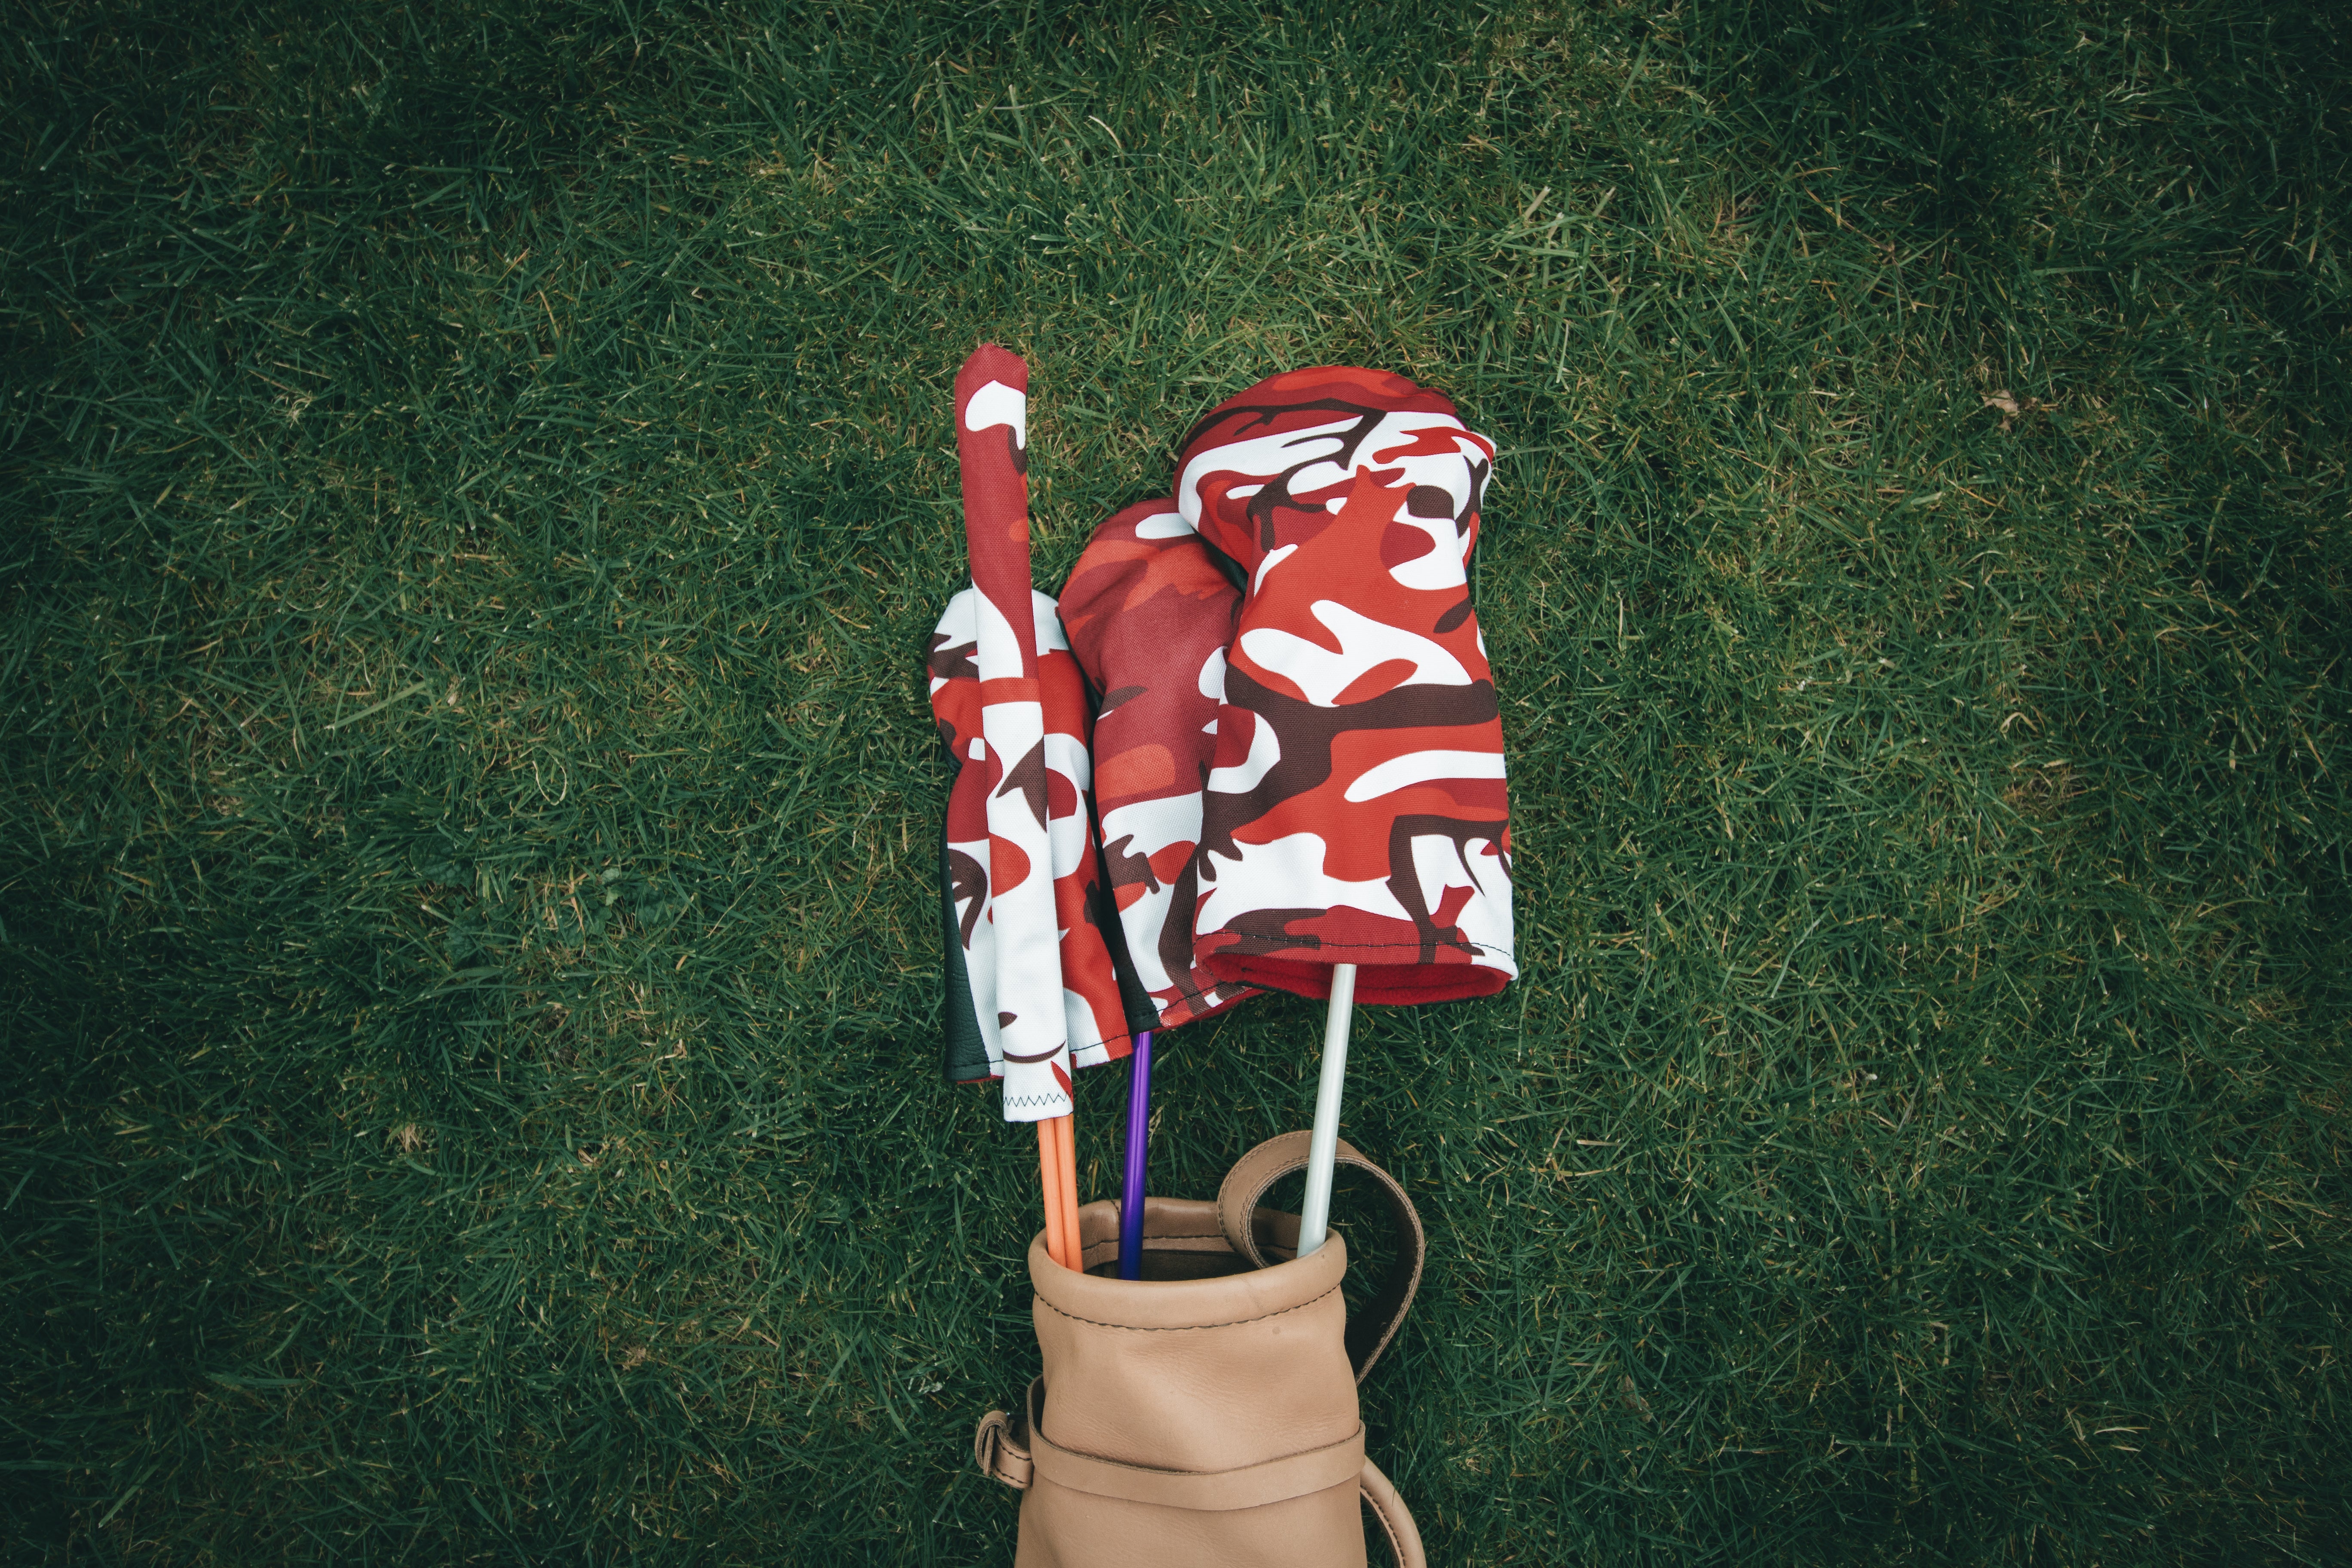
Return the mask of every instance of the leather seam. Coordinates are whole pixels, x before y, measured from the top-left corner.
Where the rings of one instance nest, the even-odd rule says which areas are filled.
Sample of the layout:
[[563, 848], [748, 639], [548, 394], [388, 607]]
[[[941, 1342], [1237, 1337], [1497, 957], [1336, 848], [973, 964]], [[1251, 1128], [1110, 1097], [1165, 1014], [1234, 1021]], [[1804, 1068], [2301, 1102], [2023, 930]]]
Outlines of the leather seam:
[[1342, 1437], [1317, 1447], [1277, 1456], [1253, 1464], [1213, 1471], [1179, 1469], [1136, 1464], [1065, 1447], [1040, 1436], [1040, 1445], [1066, 1458], [1088, 1464], [1098, 1465], [1139, 1477], [1171, 1479], [1232, 1479], [1282, 1465], [1318, 1458], [1353, 1443], [1361, 1447], [1369, 1433], [1360, 1421], [1358, 1428]]
[[1234, 1326], [1264, 1321], [1311, 1307], [1328, 1296], [1339, 1292], [1340, 1286], [1336, 1284], [1309, 1300], [1251, 1318], [1211, 1323], [1171, 1325], [1132, 1325], [1105, 1322], [1082, 1317], [1063, 1309], [1041, 1294], [1036, 1299], [1040, 1304], [1066, 1318], [1092, 1326], [1131, 1331], [1166, 1332], [1174, 1331], [1192, 1331]]
[[1360, 1480], [1360, 1493], [1381, 1531], [1383, 1538], [1392, 1558], [1401, 1565], [1404, 1560], [1402, 1544], [1393, 1525], [1381, 1503]]

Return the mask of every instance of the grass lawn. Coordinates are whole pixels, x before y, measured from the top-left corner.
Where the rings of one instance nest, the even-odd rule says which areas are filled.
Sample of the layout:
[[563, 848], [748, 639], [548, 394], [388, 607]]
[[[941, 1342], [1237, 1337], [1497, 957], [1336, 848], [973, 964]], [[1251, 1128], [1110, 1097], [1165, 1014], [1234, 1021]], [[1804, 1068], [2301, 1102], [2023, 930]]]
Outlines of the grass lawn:
[[[936, 836], [948, 773], [924, 702], [922, 641], [963, 573], [948, 398], [955, 365], [983, 337], [1029, 357], [1039, 584], [1056, 588], [1097, 520], [1167, 487], [1172, 443], [1209, 404], [1279, 368], [1357, 361], [1441, 384], [1502, 448], [1475, 576], [1512, 757], [1522, 980], [1496, 999], [1361, 1016], [1347, 1134], [1408, 1182], [1432, 1233], [1421, 1303], [1366, 1394], [1371, 1440], [1443, 1563], [2344, 1563], [2352, 1552], [2352, 286], [2347, 282], [2352, 23], [2327, 3], [1738, 5], [1302, 8], [857, 5], [16, 5], [0, 33], [0, 1527], [18, 1561], [66, 1563], [1005, 1563], [1015, 1501], [971, 1468], [971, 1426], [1034, 1370], [1020, 1255], [1036, 1222], [1034, 1144], [981, 1091], [940, 1082]], [[1320, 1007], [1286, 996], [1166, 1040], [1155, 1186], [1205, 1196], [1235, 1154], [1308, 1115]], [[1082, 1079], [1081, 1195], [1114, 1194], [1122, 1069]]]

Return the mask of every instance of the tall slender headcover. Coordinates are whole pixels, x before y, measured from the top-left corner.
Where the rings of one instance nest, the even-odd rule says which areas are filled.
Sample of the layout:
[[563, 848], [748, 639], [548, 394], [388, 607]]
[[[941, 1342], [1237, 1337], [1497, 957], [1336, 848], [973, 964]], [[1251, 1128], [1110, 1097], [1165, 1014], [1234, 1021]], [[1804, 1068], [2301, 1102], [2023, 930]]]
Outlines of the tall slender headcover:
[[1176, 510], [1209, 546], [1237, 565], [1246, 584], [1223, 674], [1214, 763], [1205, 785], [1193, 934], [1201, 965], [1221, 981], [1327, 995], [1331, 964], [1358, 963], [1358, 1000], [1404, 1004], [1493, 994], [1514, 976], [1507, 802], [1498, 701], [1465, 576], [1495, 446], [1463, 425], [1449, 399], [1398, 375], [1352, 367], [1317, 367], [1276, 375], [1217, 406], [1180, 448]]
[[1118, 977], [1102, 929], [1108, 911], [1089, 815], [1091, 708], [1050, 598], [1031, 589], [1025, 469], [1026, 364], [1004, 349], [985, 344], [965, 364], [955, 384], [955, 418], [972, 586], [951, 599], [929, 644], [929, 661], [933, 712], [960, 771], [948, 805], [943, 861], [949, 966], [949, 1074], [955, 1078], [1003, 1077], [1007, 1121], [1041, 1121], [1070, 1112], [1072, 1068], [1129, 1055], [1132, 1047]]
[[954, 410], [970, 565], [976, 595], [976, 664], [982, 700], [982, 728], [990, 787], [986, 796], [988, 915], [994, 926], [992, 1002], [1007, 1121], [1034, 1121], [1066, 1114], [1072, 1107], [1068, 1038], [1063, 1005], [1050, 868], [1045, 727], [1031, 583], [1026, 482], [1026, 365], [1018, 356], [987, 344], [968, 359], [954, 384]]

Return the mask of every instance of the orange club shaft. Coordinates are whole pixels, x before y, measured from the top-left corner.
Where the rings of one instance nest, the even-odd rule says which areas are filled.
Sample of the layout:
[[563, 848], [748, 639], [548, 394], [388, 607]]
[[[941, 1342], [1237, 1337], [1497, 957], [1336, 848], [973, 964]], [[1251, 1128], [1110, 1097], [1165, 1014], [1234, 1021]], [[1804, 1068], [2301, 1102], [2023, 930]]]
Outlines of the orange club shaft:
[[1049, 1257], [1056, 1263], [1064, 1263], [1066, 1250], [1063, 1231], [1062, 1213], [1057, 1199], [1057, 1161], [1052, 1120], [1035, 1122], [1044, 1206], [1045, 1247]]
[[1053, 1260], [1074, 1271], [1082, 1271], [1083, 1257], [1076, 1211], [1073, 1117], [1068, 1115], [1037, 1121], [1046, 1248]]
[[1076, 1272], [1084, 1269], [1084, 1245], [1079, 1224], [1075, 1164], [1075, 1117], [1071, 1115], [1059, 1118], [1059, 1198], [1064, 1213], [1064, 1227], [1069, 1248], [1068, 1267]]

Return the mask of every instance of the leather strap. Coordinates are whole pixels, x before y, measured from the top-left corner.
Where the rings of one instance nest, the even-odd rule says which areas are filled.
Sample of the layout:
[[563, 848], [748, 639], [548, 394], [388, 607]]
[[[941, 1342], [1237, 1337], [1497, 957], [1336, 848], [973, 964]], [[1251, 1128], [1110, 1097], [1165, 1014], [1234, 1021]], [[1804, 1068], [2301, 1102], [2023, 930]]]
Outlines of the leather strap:
[[1016, 1490], [1027, 1489], [1034, 1476], [1034, 1458], [1013, 1431], [1012, 1420], [1002, 1410], [991, 1410], [981, 1420], [975, 1432], [974, 1455], [980, 1470]]
[[1115, 1461], [1062, 1447], [1045, 1436], [1040, 1420], [1043, 1378], [1032, 1382], [1027, 1395], [1029, 1460], [1034, 1479], [1092, 1495], [1194, 1511], [1225, 1511], [1259, 1507], [1356, 1481], [1360, 1486], [1364, 1465], [1364, 1435], [1360, 1425], [1349, 1437], [1319, 1448], [1222, 1471], [1198, 1472], [1164, 1469]]
[[1368, 1457], [1362, 1467], [1360, 1478], [1360, 1495], [1383, 1532], [1398, 1568], [1426, 1568], [1425, 1552], [1413, 1519], [1391, 1481]]
[[[1345, 1337], [1348, 1352], [1360, 1384], [1391, 1342], [1417, 1289], [1425, 1255], [1425, 1235], [1411, 1199], [1394, 1178], [1341, 1139], [1337, 1145], [1337, 1163], [1364, 1171], [1375, 1179], [1387, 1203], [1400, 1240], [1397, 1260], [1362, 1311], [1349, 1321]], [[1257, 1268], [1267, 1266], [1252, 1223], [1260, 1201], [1276, 1180], [1306, 1167], [1311, 1134], [1301, 1130], [1270, 1138], [1244, 1154], [1224, 1178], [1217, 1201], [1218, 1221], [1229, 1246]]]

